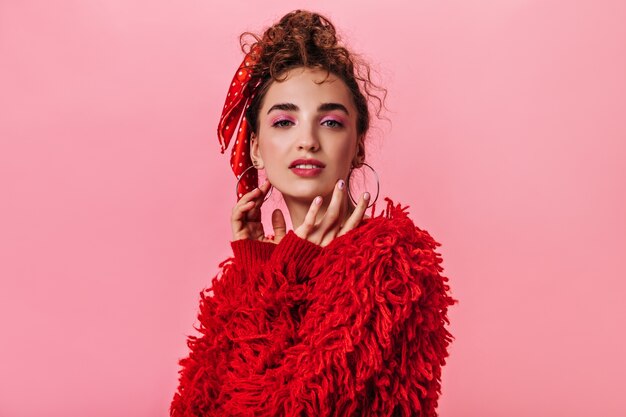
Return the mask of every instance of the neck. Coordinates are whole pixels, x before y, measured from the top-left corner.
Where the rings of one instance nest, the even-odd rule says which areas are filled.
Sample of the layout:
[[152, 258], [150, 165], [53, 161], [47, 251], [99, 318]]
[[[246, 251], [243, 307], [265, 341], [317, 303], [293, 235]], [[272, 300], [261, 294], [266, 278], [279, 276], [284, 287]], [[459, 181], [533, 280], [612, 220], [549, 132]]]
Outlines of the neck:
[[[312, 203], [312, 200], [295, 198], [291, 196], [283, 195], [285, 202], [290, 215], [292, 226], [295, 231], [303, 222], [306, 216]], [[343, 216], [340, 220], [339, 225], [343, 225], [352, 213], [355, 208], [351, 201], [345, 193], [342, 203], [341, 201]], [[324, 216], [329, 206], [332, 195], [332, 193], [327, 196], [324, 196], [324, 199], [316, 217], [316, 223], [318, 223]]]

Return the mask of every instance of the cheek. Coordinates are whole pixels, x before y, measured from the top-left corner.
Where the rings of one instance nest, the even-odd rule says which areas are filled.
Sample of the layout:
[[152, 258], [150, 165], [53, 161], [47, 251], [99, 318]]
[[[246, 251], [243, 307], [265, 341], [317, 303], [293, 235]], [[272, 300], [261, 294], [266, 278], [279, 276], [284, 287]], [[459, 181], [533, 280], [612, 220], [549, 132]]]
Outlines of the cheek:
[[351, 138], [337, 144], [335, 151], [337, 155], [341, 155], [343, 160], [347, 163], [345, 164], [349, 166], [356, 152], [357, 146], [356, 142], [356, 138]]
[[270, 160], [275, 159], [280, 152], [280, 146], [276, 143], [271, 140], [265, 140], [259, 143], [259, 151], [265, 160]]
[[287, 156], [287, 150], [284, 144], [280, 143], [283, 141], [276, 141], [266, 137], [259, 142], [259, 151], [264, 163], [264, 168], [268, 176], [272, 175], [274, 171], [285, 165]]

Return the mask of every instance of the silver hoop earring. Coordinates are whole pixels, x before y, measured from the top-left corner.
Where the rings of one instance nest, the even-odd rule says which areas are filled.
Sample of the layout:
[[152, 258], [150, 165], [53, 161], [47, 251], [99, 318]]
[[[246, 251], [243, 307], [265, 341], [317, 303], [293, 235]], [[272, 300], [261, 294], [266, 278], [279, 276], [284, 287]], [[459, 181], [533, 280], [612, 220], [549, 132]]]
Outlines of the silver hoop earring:
[[[373, 171], [376, 181], [376, 189], [377, 189], [376, 193], [376, 197], [366, 208], [370, 208], [377, 200], [379, 196], [379, 188], [380, 190], [379, 178], [375, 170], [368, 164], [364, 162], [362, 164], [368, 167]], [[348, 189], [348, 194], [352, 202], [356, 207], [357, 203], [352, 196], [350, 192], [350, 191], [349, 183], [350, 177], [354, 168], [351, 168], [346, 181], [347, 191]]]
[[[249, 169], [255, 168], [256, 170], [256, 166], [250, 166], [244, 170], [240, 176], [238, 176], [236, 185], [235, 190], [236, 188], [236, 195], [238, 199], [239, 197], [239, 188], [238, 188], [240, 181]], [[263, 201], [267, 201], [272, 192], [273, 188], [273, 186], [271, 186], [269, 191], [265, 197]]]

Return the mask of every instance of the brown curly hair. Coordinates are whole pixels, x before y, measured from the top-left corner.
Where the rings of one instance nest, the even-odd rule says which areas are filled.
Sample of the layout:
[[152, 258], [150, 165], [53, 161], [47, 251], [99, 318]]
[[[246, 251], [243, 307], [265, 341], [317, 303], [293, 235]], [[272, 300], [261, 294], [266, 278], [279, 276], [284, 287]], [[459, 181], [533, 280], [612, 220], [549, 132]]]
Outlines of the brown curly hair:
[[[296, 67], [324, 68], [328, 73], [332, 73], [343, 80], [351, 92], [357, 112], [357, 137], [364, 138], [370, 127], [370, 113], [368, 105], [369, 98], [376, 107], [376, 114], [379, 118], [388, 91], [373, 82], [370, 75], [371, 71], [369, 66], [361, 57], [342, 46], [334, 26], [329, 19], [317, 13], [303, 10], [295, 10], [282, 17], [279, 22], [265, 30], [261, 38], [252, 32], [245, 32], [240, 35], [240, 45], [244, 53], [251, 53], [256, 62], [251, 71], [251, 81], [260, 79], [261, 83], [245, 114], [252, 131], [257, 135], [259, 126], [258, 114], [265, 95], [273, 80], [282, 81], [286, 78], [286, 71]], [[252, 36], [254, 40], [251, 44], [245, 41], [246, 36]], [[373, 93], [374, 89], [383, 93], [383, 99]], [[261, 51], [259, 56], [255, 56], [256, 49]]]

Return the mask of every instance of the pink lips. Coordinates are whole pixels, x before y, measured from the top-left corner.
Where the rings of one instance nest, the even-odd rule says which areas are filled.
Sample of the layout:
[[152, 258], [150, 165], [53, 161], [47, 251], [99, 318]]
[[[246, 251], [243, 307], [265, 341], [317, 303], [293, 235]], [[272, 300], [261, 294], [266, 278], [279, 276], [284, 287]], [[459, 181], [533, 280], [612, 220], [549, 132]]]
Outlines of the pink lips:
[[[322, 171], [325, 166], [322, 162], [315, 159], [297, 159], [292, 162], [289, 168], [297, 175], [303, 177], [313, 177], [319, 175]], [[313, 165], [313, 168], [296, 168], [296, 165]]]

